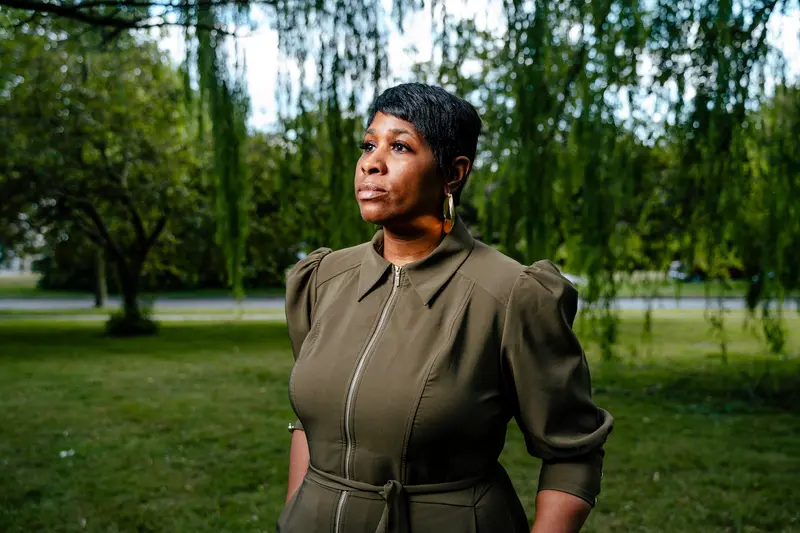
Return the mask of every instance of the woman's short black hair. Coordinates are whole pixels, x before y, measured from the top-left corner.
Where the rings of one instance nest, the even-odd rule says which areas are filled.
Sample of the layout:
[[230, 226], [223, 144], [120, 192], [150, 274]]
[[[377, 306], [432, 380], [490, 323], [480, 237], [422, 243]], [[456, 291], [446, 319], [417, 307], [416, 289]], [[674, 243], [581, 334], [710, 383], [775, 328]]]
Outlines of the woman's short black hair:
[[367, 129], [378, 112], [394, 116], [410, 123], [417, 129], [431, 148], [442, 176], [448, 176], [452, 162], [457, 156], [466, 156], [474, 165], [478, 138], [481, 132], [482, 122], [476, 109], [468, 102], [448, 92], [441, 87], [415, 83], [407, 83], [390, 88], [379, 95], [370, 108], [367, 124]]

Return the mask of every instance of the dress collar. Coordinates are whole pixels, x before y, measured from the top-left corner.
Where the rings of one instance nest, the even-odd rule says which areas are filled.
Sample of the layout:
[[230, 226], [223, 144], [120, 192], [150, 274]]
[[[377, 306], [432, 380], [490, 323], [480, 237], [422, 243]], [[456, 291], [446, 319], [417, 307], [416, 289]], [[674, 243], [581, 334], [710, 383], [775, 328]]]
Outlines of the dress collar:
[[[470, 254], [474, 246], [474, 239], [461, 219], [457, 216], [454, 227], [431, 254], [420, 260], [403, 266], [413, 287], [426, 306], [458, 269]], [[368, 246], [360, 267], [358, 294], [359, 301], [377, 285], [391, 265], [382, 255], [383, 241], [383, 230], [379, 230], [371, 240], [371, 246]]]

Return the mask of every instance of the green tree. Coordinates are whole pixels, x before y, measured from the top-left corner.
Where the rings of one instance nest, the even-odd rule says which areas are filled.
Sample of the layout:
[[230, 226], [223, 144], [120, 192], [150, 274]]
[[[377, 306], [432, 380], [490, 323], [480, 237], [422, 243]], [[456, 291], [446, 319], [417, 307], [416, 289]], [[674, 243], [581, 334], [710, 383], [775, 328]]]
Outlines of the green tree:
[[[354, 237], [365, 232], [364, 227], [349, 208], [352, 203], [347, 193], [350, 173], [339, 154], [351, 151], [357, 107], [366, 86], [378, 88], [385, 77], [387, 64], [385, 15], [381, 0], [346, 0], [333, 4], [316, 0], [264, 1], [237, 0], [223, 1], [189, 0], [178, 3], [158, 0], [124, 0], [120, 2], [60, 2], [55, 4], [38, 0], [0, 0], [0, 6], [12, 8], [31, 25], [46, 28], [48, 21], [68, 19], [95, 31], [106, 43], [134, 31], [168, 26], [185, 28], [187, 57], [183, 69], [186, 88], [197, 80], [200, 90], [199, 117], [210, 116], [210, 139], [213, 150], [213, 171], [210, 176], [217, 241], [225, 252], [229, 280], [237, 295], [241, 294], [242, 269], [248, 229], [247, 206], [253, 186], [247, 174], [245, 136], [248, 101], [243, 80], [243, 68], [236, 58], [230, 58], [230, 38], [252, 26], [250, 8], [256, 6], [279, 33], [279, 45], [283, 53], [295, 58], [302, 66], [308, 57], [316, 58], [318, 70], [313, 88], [304, 86], [295, 91], [286, 72], [282, 73], [282, 86], [286, 89], [282, 99], [299, 108], [301, 114], [316, 107], [327, 130], [328, 153], [333, 154], [326, 168], [326, 177], [334, 208], [328, 221], [334, 246], [353, 243]], [[391, 9], [392, 16], [401, 26], [407, 9], [421, 9], [423, 2], [416, 0], [410, 4], [394, 2]], [[304, 107], [312, 93], [314, 104]], [[296, 92], [300, 95], [298, 101], [291, 95]]]
[[144, 323], [138, 299], [140, 285], [149, 255], [175, 213], [190, 209], [195, 200], [200, 163], [194, 153], [195, 137], [183, 98], [181, 79], [153, 43], [122, 36], [101, 49], [91, 34], [75, 39], [71, 26], [55, 22], [47, 27], [5, 26], [2, 37], [5, 74], [0, 92], [0, 124], [5, 148], [0, 183], [4, 197], [13, 198], [19, 212], [43, 233], [68, 235], [80, 232], [102, 249], [113, 265], [124, 304], [122, 324]]
[[800, 194], [800, 156], [796, 147], [800, 133], [800, 88], [779, 85], [774, 96], [757, 110], [748, 114], [748, 119], [740, 134], [746, 161], [740, 172], [744, 176], [732, 240], [751, 282], [747, 297], [747, 303], [750, 310], [760, 315], [762, 330], [772, 352], [781, 353], [785, 347], [786, 337], [782, 315], [782, 305], [788, 295], [800, 289], [800, 253], [796, 244], [800, 241], [800, 210], [796, 204]]

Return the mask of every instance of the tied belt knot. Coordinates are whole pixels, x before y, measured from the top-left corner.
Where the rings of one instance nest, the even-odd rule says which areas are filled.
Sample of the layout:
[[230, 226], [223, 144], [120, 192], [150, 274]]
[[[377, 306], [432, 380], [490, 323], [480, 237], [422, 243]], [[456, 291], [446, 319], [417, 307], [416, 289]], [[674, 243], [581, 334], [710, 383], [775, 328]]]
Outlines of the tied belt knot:
[[[477, 477], [451, 482], [414, 485], [404, 485], [397, 480], [389, 480], [383, 485], [373, 485], [348, 479], [319, 470], [310, 464], [307, 476], [318, 483], [335, 490], [365, 492], [379, 495], [385, 502], [384, 509], [377, 527], [375, 533], [410, 533], [408, 505], [410, 495], [446, 495], [451, 498], [442, 498], [442, 503], [452, 503], [452, 497], [462, 496], [473, 504], [472, 500], [474, 496], [472, 488], [486, 478]], [[426, 501], [433, 501], [426, 498]]]

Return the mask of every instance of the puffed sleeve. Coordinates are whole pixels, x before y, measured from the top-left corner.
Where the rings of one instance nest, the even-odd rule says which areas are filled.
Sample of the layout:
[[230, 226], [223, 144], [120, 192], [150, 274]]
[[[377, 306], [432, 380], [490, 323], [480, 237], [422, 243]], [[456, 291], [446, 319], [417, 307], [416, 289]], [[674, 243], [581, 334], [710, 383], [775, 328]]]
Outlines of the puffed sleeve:
[[[303, 343], [310, 330], [313, 317], [313, 311], [317, 296], [317, 273], [321, 260], [332, 251], [328, 248], [319, 248], [297, 263], [287, 274], [285, 311], [287, 326], [295, 360], [299, 354]], [[303, 429], [301, 422], [297, 420], [293, 425], [293, 429]]]
[[563, 491], [579, 497], [594, 505], [599, 494], [604, 452], [603, 445], [612, 429], [613, 419], [609, 413], [597, 407], [592, 399], [590, 375], [584, 352], [572, 328], [577, 309], [578, 292], [550, 261], [540, 261], [523, 271], [513, 288], [506, 315], [502, 346], [504, 371], [515, 405], [515, 417], [524, 435], [529, 453], [543, 460], [538, 489]]

